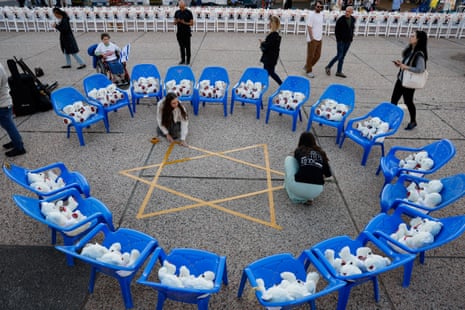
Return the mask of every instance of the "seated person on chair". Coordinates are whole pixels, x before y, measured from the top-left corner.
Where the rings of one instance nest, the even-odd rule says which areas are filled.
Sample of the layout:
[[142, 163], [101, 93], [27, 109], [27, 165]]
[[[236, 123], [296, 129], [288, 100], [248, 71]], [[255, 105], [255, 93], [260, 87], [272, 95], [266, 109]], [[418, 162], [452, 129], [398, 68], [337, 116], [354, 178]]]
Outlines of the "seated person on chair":
[[322, 193], [325, 177], [331, 177], [331, 173], [326, 153], [316, 144], [316, 140], [312, 133], [308, 132], [303, 132], [300, 137], [298, 145], [294, 152], [294, 156], [287, 156], [285, 160], [285, 180], [284, 185], [289, 197], [293, 203], [299, 203], [311, 205], [314, 199]]
[[188, 131], [188, 117], [186, 109], [179, 101], [178, 97], [173, 93], [169, 93], [158, 103], [157, 112], [157, 133], [167, 138], [168, 142], [172, 143], [174, 140], [179, 139], [182, 146], [187, 146], [187, 143], [185, 142]]
[[102, 59], [106, 67], [108, 71], [109, 69], [112, 81], [119, 84], [124, 84], [125, 80], [125, 74], [124, 69], [125, 63], [121, 64], [119, 60], [121, 52], [121, 49], [115, 44], [110, 41], [110, 35], [107, 33], [101, 33], [101, 41], [95, 50], [95, 55]]

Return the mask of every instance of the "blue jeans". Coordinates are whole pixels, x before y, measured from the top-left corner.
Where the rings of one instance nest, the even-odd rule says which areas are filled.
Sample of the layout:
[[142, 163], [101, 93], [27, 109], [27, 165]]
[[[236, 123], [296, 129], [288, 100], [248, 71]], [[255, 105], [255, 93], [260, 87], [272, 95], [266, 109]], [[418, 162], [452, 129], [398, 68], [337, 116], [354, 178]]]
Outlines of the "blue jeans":
[[[81, 65], [85, 64], [84, 60], [76, 53], [75, 54], [71, 54], [79, 65]], [[70, 54], [65, 54], [65, 57], [66, 65], [71, 65], [71, 61]]]
[[350, 47], [351, 43], [352, 42], [349, 42], [337, 41], [337, 54], [329, 63], [327, 67], [331, 68], [333, 64], [337, 61], [338, 63], [337, 68], [337, 72], [342, 73], [342, 70], [345, 56]]
[[23, 143], [22, 138], [17, 129], [12, 117], [12, 109], [11, 107], [9, 108], [0, 108], [0, 124], [2, 128], [6, 131], [10, 138], [12, 143], [13, 143], [15, 149], [22, 150], [23, 148]]
[[284, 186], [290, 199], [294, 203], [304, 203], [317, 197], [322, 193], [323, 189], [323, 185], [306, 183], [298, 182], [295, 181], [295, 175], [299, 168], [299, 164], [296, 159], [292, 156], [287, 156], [284, 163], [285, 177]]

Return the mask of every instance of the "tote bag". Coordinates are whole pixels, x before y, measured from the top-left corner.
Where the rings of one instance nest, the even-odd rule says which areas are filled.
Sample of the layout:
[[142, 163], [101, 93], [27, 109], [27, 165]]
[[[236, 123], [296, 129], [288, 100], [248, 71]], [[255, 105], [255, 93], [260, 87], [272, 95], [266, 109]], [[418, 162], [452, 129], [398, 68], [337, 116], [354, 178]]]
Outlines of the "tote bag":
[[406, 88], [415, 89], [419, 89], [424, 88], [425, 85], [428, 78], [428, 72], [425, 68], [425, 71], [421, 73], [416, 73], [405, 70], [404, 69], [402, 80], [402, 86]]

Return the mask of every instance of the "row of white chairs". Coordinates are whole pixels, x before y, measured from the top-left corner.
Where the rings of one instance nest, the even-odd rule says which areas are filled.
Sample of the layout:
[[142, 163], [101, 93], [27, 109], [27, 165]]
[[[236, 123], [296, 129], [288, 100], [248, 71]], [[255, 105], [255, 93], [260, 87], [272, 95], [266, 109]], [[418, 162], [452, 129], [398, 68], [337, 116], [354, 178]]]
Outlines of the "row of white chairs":
[[[174, 22], [174, 14], [178, 7], [168, 6], [132, 6], [130, 7], [74, 7], [66, 8], [74, 31], [89, 32], [128, 32], [151, 31], [160, 32], [177, 31]], [[425, 30], [430, 37], [443, 38], [465, 38], [465, 13], [414, 13], [408, 12], [402, 13], [394, 12], [374, 11], [376, 12], [354, 12], [356, 20], [355, 31], [355, 36], [393, 36], [397, 37], [408, 36], [413, 30]], [[255, 9], [223, 7], [198, 7], [192, 9], [195, 22], [192, 31], [201, 32], [238, 32], [265, 33], [269, 31], [269, 17], [274, 14], [281, 18], [281, 31], [285, 34], [306, 34], [306, 21], [309, 10]], [[51, 8], [37, 8], [33, 9], [12, 7], [2, 7], [0, 11], [0, 31], [56, 31], [51, 25], [56, 21]], [[323, 11], [325, 35], [334, 35], [336, 19], [344, 13], [340, 11]]]

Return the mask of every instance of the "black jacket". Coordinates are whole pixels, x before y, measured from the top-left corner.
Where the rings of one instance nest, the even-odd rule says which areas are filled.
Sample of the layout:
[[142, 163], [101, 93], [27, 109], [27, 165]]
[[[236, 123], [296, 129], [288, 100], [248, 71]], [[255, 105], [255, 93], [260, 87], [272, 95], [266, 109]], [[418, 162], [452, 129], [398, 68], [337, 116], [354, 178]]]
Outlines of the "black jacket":
[[261, 43], [260, 48], [261, 49], [263, 53], [261, 58], [260, 61], [266, 65], [270, 65], [272, 66], [276, 65], [279, 57], [281, 37], [275, 30], [267, 35], [266, 40]]
[[55, 27], [60, 33], [60, 46], [64, 54], [74, 54], [79, 52], [79, 49], [71, 28], [70, 23], [69, 16], [68, 18], [67, 16], [62, 18], [61, 22], [56, 25]]
[[335, 33], [336, 39], [337, 41], [350, 42], [353, 40], [356, 19], [352, 16], [350, 17], [351, 21], [350, 28], [346, 20], [346, 16], [344, 15], [340, 17], [339, 17], [337, 21], [336, 20]]

